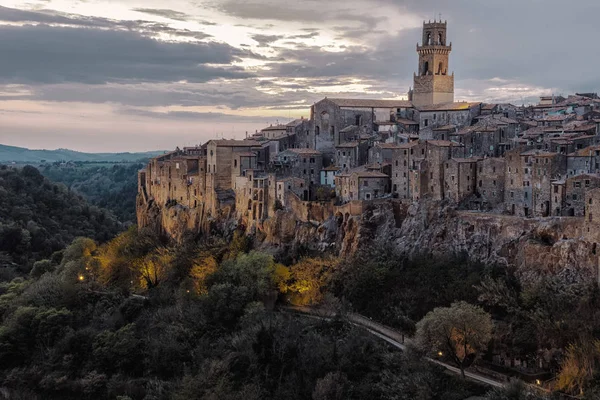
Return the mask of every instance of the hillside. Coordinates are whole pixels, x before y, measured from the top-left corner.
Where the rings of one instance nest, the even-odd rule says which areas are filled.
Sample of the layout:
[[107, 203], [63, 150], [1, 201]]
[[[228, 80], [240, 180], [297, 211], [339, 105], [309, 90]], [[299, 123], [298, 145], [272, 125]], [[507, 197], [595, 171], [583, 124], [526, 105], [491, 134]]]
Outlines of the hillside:
[[39, 167], [41, 173], [53, 182], [62, 183], [73, 191], [81, 195], [90, 203], [113, 212], [120, 222], [128, 224], [135, 224], [135, 203], [137, 191], [137, 173], [144, 165], [140, 163], [88, 163], [78, 162], [65, 164], [56, 162], [57, 163], [45, 163]]
[[122, 230], [122, 226], [110, 212], [89, 204], [81, 197], [61, 184], [54, 183], [43, 177], [38, 170], [30, 166], [19, 169], [0, 166], [0, 274], [0, 279], [29, 271], [35, 261], [49, 257], [54, 253], [61, 250], [79, 236], [91, 237], [102, 242], [109, 240]]
[[33, 150], [19, 147], [3, 145], [0, 144], [0, 162], [34, 163], [64, 161], [110, 162], [132, 162], [156, 156], [165, 153], [162, 151], [147, 152], [137, 153], [85, 153], [66, 149], [48, 150]]

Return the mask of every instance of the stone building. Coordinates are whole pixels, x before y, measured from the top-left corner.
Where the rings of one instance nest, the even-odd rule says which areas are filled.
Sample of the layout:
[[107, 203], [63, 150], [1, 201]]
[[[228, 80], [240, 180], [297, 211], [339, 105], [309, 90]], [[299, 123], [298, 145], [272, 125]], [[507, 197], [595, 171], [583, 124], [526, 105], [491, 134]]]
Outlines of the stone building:
[[313, 130], [311, 121], [302, 117], [301, 119], [297, 119], [291, 122], [286, 125], [286, 131], [287, 135], [291, 136], [293, 135], [295, 139], [295, 147], [300, 148], [315, 148], [314, 143], [314, 138], [311, 133]]
[[481, 103], [456, 102], [458, 103], [450, 103], [422, 106], [415, 109], [413, 113], [413, 119], [419, 123], [419, 137], [424, 140], [433, 139], [433, 129], [445, 126], [452, 125], [459, 127], [469, 126], [474, 118], [480, 115], [481, 111]]
[[477, 167], [478, 158], [453, 158], [445, 162], [444, 188], [445, 192], [443, 197], [451, 200], [456, 203], [460, 203], [465, 199], [475, 194]]
[[342, 143], [336, 146], [335, 163], [336, 166], [342, 168], [343, 170], [356, 168], [367, 163], [369, 147], [368, 142], [360, 142], [355, 142]]
[[274, 126], [272, 125], [268, 127], [261, 130], [261, 135], [266, 139], [274, 139], [285, 135], [288, 131], [288, 130], [286, 125], [276, 125]]
[[283, 207], [287, 205], [286, 198], [288, 193], [292, 193], [299, 198], [304, 200], [308, 200], [308, 190], [305, 182], [303, 179], [295, 177], [288, 177], [276, 181], [277, 189], [277, 198]]
[[560, 215], [581, 217], [585, 215], [586, 210], [585, 205], [585, 201], [587, 192], [600, 187], [600, 175], [596, 174], [583, 174], [568, 178], [565, 183], [564, 193], [565, 191], [564, 202], [561, 208], [562, 212]]
[[[260, 143], [256, 141], [246, 140], [210, 140], [206, 146], [207, 150], [206, 173], [206, 198], [207, 208], [214, 214], [219, 209], [221, 200], [227, 200], [234, 199], [235, 195], [233, 191], [235, 178], [237, 169], [235, 163], [238, 159], [236, 156], [241, 153], [260, 152], [262, 148]], [[232, 192], [226, 193], [228, 191]]]
[[596, 145], [597, 146], [590, 146], [567, 155], [567, 172], [569, 176], [573, 176], [586, 173], [600, 173], [600, 146]]
[[418, 107], [454, 102], [454, 74], [449, 75], [449, 56], [452, 49], [452, 44], [447, 42], [447, 22], [438, 21], [423, 23], [423, 35], [422, 44], [417, 46], [417, 52], [419, 55], [419, 73], [414, 75], [414, 87], [409, 93], [409, 98], [417, 108]]
[[391, 173], [392, 193], [395, 197], [402, 199], [412, 199], [412, 193], [410, 183], [412, 172], [417, 170], [420, 161], [425, 159], [425, 144], [417, 142], [409, 142], [411, 143], [400, 144], [393, 150], [392, 161], [391, 163], [392, 167]]
[[[429, 185], [428, 192], [434, 200], [441, 200], [445, 198], [444, 182], [445, 178], [445, 170], [446, 162], [452, 158], [459, 155], [462, 150], [462, 145], [454, 142], [438, 140], [440, 141], [425, 141], [425, 154], [428, 164], [428, 171], [429, 175], [428, 180]], [[474, 176], [470, 176], [469, 179], [474, 179]]]
[[281, 168], [280, 172], [286, 176], [295, 176], [303, 179], [310, 185], [318, 184], [320, 181], [320, 173], [323, 168], [323, 156], [319, 151], [312, 149], [299, 148], [297, 149], [289, 149], [278, 154], [277, 161]]
[[477, 181], [476, 190], [479, 197], [478, 202], [478, 209], [485, 210], [494, 209], [503, 204], [505, 196], [505, 185], [506, 163], [504, 158], [498, 157], [490, 157], [477, 160]]
[[[534, 150], [520, 154], [523, 160], [525, 173], [524, 177], [527, 181], [527, 186], [532, 188], [531, 199], [531, 209], [533, 212], [533, 216], [540, 217], [546, 217], [551, 215], [552, 189], [551, 181], [562, 178], [566, 171], [566, 156], [556, 153]], [[531, 186], [529, 184], [529, 179], [531, 179]]]
[[335, 151], [335, 146], [343, 143], [343, 136], [340, 132], [353, 125], [358, 133], [373, 134], [375, 121], [393, 121], [398, 116], [406, 118], [407, 114], [413, 107], [411, 102], [400, 100], [378, 100], [344, 99], [325, 98], [311, 106], [311, 119], [313, 123], [314, 148], [330, 156], [325, 159], [332, 158]]
[[381, 172], [367, 171], [355, 171], [345, 174], [341, 174], [336, 177], [336, 195], [341, 202], [346, 202], [356, 200], [370, 201], [381, 197], [389, 193], [389, 176]]

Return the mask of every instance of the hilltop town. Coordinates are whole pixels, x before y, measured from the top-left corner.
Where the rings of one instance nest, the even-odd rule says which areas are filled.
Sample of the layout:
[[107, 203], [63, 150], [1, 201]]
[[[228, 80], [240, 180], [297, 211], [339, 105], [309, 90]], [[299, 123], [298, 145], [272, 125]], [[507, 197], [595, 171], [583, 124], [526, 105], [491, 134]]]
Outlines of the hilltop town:
[[283, 125], [270, 126], [242, 140], [211, 140], [201, 146], [179, 149], [152, 159], [139, 174], [138, 218], [140, 226], [149, 225], [145, 211], [151, 207], [163, 210], [174, 207], [194, 215], [187, 221], [188, 229], [198, 228], [207, 221], [224, 217], [238, 220], [246, 227], [259, 226], [280, 210], [289, 210], [300, 220], [323, 220], [337, 216], [359, 215], [366, 204], [389, 200], [406, 206], [426, 200], [450, 202], [457, 210], [474, 211], [485, 214], [532, 218], [570, 217], [581, 228], [574, 236], [595, 235], [596, 229], [589, 229], [600, 221], [600, 98], [594, 93], [542, 97], [538, 105], [526, 106], [454, 101], [454, 75], [449, 72], [449, 58], [453, 45], [447, 41], [447, 23], [440, 21], [424, 22], [422, 43], [417, 45], [418, 69], [407, 100], [383, 100], [326, 98], [312, 105], [309, 118], [302, 118]]

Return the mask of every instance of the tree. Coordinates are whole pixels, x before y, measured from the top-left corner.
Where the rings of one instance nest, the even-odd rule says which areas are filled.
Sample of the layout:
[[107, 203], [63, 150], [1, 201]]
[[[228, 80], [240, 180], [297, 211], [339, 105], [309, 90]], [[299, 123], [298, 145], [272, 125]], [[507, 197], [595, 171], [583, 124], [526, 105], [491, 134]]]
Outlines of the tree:
[[417, 344], [422, 350], [445, 353], [460, 369], [463, 380], [465, 376], [464, 370], [477, 356], [479, 352], [486, 349], [488, 343], [491, 339], [493, 326], [491, 316], [481, 308], [465, 302], [457, 302], [448, 307], [439, 307], [430, 312], [418, 323], [416, 336]]
[[563, 361], [556, 385], [558, 389], [571, 394], [582, 395], [594, 377], [600, 367], [600, 340], [585, 340], [575, 344], [568, 345], [566, 357]]

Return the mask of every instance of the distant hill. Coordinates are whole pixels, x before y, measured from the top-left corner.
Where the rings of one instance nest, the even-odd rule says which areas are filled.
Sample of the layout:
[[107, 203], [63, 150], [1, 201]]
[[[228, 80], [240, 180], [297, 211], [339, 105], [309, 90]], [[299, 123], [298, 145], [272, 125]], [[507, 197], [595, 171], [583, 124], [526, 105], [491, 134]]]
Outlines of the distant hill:
[[3, 145], [0, 144], [0, 163], [4, 162], [31, 163], [66, 161], [103, 162], [132, 162], [147, 158], [151, 158], [164, 153], [164, 151], [159, 151], [136, 153], [84, 153], [66, 149], [48, 150], [32, 150], [25, 148]]

